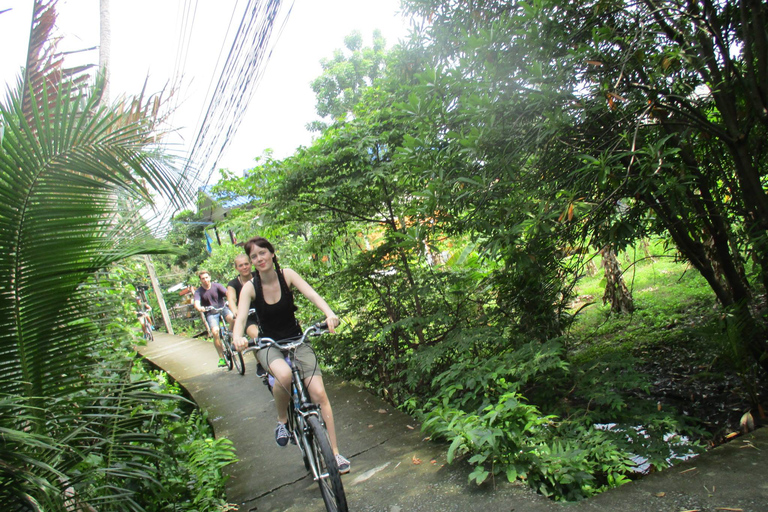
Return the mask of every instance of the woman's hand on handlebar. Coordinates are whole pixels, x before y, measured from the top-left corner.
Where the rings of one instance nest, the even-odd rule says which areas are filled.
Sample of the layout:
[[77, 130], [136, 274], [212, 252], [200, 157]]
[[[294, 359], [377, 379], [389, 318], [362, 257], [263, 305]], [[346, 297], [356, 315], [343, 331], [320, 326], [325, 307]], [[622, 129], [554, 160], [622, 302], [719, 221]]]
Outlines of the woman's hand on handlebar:
[[329, 332], [332, 333], [336, 333], [335, 329], [340, 323], [340, 321], [338, 317], [334, 314], [326, 317], [325, 322], [327, 324]]

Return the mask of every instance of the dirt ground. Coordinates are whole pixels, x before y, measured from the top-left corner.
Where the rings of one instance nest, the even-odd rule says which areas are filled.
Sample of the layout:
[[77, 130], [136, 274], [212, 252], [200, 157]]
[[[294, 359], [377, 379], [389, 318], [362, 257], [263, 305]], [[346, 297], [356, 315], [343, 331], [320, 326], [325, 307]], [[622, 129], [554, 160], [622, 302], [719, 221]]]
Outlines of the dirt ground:
[[700, 426], [708, 433], [706, 441], [712, 445], [718, 445], [732, 437], [734, 432], [744, 432], [742, 422], [752, 421], [753, 429], [767, 423], [764, 404], [768, 404], [768, 378], [746, 378], [717, 369], [717, 359], [708, 362], [702, 361], [701, 356], [683, 346], [658, 346], [639, 355], [644, 361], [640, 369], [652, 378], [651, 396], [658, 401], [661, 407], [671, 407], [685, 415], [700, 420]]

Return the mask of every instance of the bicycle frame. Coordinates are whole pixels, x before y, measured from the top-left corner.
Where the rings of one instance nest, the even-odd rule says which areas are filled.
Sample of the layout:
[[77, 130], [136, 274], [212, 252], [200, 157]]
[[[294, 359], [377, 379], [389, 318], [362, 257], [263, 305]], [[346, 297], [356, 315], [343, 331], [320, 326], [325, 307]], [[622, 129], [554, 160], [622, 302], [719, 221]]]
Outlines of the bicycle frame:
[[[292, 381], [292, 398], [291, 403], [288, 408], [289, 424], [292, 428], [292, 433], [296, 443], [300, 446], [303, 456], [307, 457], [309, 469], [312, 471], [314, 481], [329, 477], [328, 473], [319, 474], [319, 465], [315, 458], [310, 447], [305, 445], [307, 437], [310, 433], [309, 425], [307, 419], [310, 415], [315, 416], [324, 424], [320, 410], [320, 406], [312, 402], [302, 381], [299, 371], [291, 359]], [[303, 433], [299, 439], [299, 432]]]
[[225, 308], [219, 308], [212, 306], [208, 306], [204, 308], [204, 312], [206, 315], [210, 313], [219, 315], [219, 326], [220, 332], [229, 333], [229, 329], [225, 319], [222, 314]]
[[306, 340], [308, 336], [317, 335], [327, 332], [327, 324], [316, 324], [308, 328], [300, 337], [277, 341], [270, 338], [260, 338], [250, 342], [248, 347], [242, 353], [272, 347], [280, 350], [283, 354], [287, 353], [287, 359], [291, 368], [291, 399], [288, 406], [288, 428], [295, 442], [301, 450], [306, 469], [311, 472], [313, 480], [318, 483], [327, 509], [332, 512], [348, 512], [346, 497], [335, 457], [333, 453], [326, 427], [323, 421], [319, 405], [312, 402], [305, 387], [299, 370], [295, 362], [295, 352]]
[[312, 402], [305, 387], [298, 368], [294, 361], [295, 351], [306, 342], [308, 336], [321, 334], [323, 328], [313, 325], [304, 332], [300, 337], [277, 341], [266, 337], [260, 338], [255, 342], [249, 340], [249, 347], [242, 351], [243, 354], [265, 348], [276, 348], [287, 354], [286, 361], [290, 366], [292, 374], [290, 394], [291, 398], [288, 409], [288, 424], [295, 442], [301, 449], [303, 456], [309, 459], [305, 463], [307, 469], [312, 471], [314, 482], [329, 476], [327, 472], [322, 474], [318, 471], [319, 464], [315, 459], [309, 446], [303, 446], [307, 435], [309, 435], [308, 416], [316, 416], [324, 424], [319, 405]]
[[219, 325], [219, 336], [221, 344], [228, 370], [232, 370], [233, 366], [237, 367], [238, 372], [242, 376], [245, 372], [244, 362], [242, 358], [242, 354], [237, 353], [232, 346], [231, 332], [226, 320], [223, 315], [224, 308], [217, 308], [212, 306], [208, 306], [204, 310], [206, 314], [211, 313], [219, 315], [218, 321]]

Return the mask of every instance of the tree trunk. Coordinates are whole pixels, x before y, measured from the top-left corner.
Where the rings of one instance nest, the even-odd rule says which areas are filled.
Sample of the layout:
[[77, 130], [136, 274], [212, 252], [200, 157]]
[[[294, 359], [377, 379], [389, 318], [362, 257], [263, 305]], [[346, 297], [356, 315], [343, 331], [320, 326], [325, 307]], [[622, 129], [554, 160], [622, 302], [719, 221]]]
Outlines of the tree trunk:
[[109, 62], [111, 47], [111, 39], [110, 16], [109, 0], [100, 0], [100, 34], [99, 57], [99, 70], [104, 78], [104, 87], [102, 95], [103, 102], [109, 103]]
[[623, 279], [619, 263], [614, 252], [610, 247], [605, 247], [601, 252], [602, 260], [602, 264], [605, 270], [606, 284], [605, 292], [603, 298], [603, 303], [610, 302], [612, 312], [624, 314], [625, 313], [631, 313], [634, 309], [633, 299]]
[[649, 259], [653, 262], [655, 263], [657, 261], [656, 259], [651, 252], [649, 240], [646, 238], [644, 238], [640, 240], [640, 241], [645, 257]]

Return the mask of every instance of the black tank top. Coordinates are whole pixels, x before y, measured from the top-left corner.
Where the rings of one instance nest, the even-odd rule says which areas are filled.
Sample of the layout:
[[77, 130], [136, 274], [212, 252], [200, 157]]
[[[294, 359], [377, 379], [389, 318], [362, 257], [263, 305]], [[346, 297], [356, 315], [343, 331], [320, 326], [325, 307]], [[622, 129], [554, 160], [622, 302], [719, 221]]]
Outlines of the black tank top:
[[281, 271], [277, 271], [281, 293], [280, 300], [274, 304], [267, 304], [264, 297], [259, 274], [255, 274], [252, 280], [255, 292], [255, 297], [251, 305], [256, 311], [259, 326], [260, 336], [268, 337], [278, 340], [301, 335], [301, 328], [295, 316], [295, 312], [298, 308], [294, 304], [292, 292], [287, 285]]
[[[227, 284], [227, 287], [232, 287], [236, 292], [236, 297], [238, 301], [238, 307], [239, 305], [239, 301], [240, 295], [243, 285], [240, 281], [239, 277], [240, 276], [236, 277]], [[258, 322], [255, 313], [249, 314], [248, 319], [253, 322], [258, 324]], [[250, 307], [252, 310], [254, 307], [253, 302]], [[230, 303], [229, 307], [232, 309], [232, 305]], [[232, 311], [238, 311], [236, 309]]]

